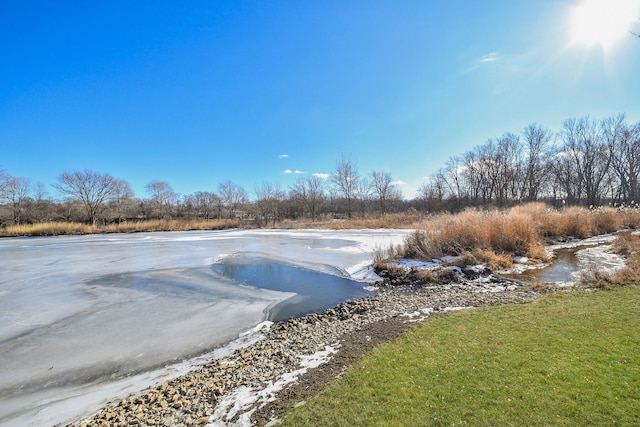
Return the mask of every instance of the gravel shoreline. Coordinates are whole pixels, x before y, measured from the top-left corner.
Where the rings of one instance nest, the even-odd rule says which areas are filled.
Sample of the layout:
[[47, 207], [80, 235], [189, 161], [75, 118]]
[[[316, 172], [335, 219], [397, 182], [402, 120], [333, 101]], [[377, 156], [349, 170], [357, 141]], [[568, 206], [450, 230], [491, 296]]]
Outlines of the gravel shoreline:
[[392, 339], [413, 323], [433, 314], [456, 308], [519, 303], [525, 303], [536, 299], [540, 295], [530, 288], [490, 276], [482, 280], [439, 285], [409, 286], [392, 286], [393, 280], [387, 279], [375, 295], [345, 302], [320, 314], [313, 314], [264, 327], [261, 339], [222, 358], [217, 359], [182, 376], [105, 406], [97, 414], [69, 425], [78, 426], [108, 425], [113, 426], [146, 425], [150, 426], [227, 425], [265, 425], [296, 404], [315, 394], [331, 380], [338, 376], [365, 352], [379, 343]]

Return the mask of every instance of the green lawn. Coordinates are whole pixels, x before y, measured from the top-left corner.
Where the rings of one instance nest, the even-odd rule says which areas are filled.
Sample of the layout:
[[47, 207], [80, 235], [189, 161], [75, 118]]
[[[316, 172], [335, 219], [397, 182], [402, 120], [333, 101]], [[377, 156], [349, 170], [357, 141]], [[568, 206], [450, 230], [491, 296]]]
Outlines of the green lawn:
[[483, 308], [451, 313], [429, 319], [393, 341], [379, 347], [317, 397], [287, 414], [283, 420], [285, 425], [371, 426], [474, 425], [520, 426], [541, 425], [640, 425], [640, 286], [634, 285], [607, 291], [552, 294], [532, 304]]

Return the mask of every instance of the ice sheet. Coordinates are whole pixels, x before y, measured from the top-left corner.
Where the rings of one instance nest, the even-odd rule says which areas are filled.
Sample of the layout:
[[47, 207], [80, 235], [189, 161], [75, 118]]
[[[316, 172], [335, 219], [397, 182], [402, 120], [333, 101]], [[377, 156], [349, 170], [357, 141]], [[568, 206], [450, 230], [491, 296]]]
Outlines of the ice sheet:
[[[281, 292], [245, 286], [215, 274], [210, 264], [238, 254], [256, 255], [327, 274], [351, 276], [363, 281], [375, 279], [368, 268], [374, 248], [400, 243], [408, 231], [370, 230], [329, 231], [323, 230], [232, 230], [200, 232], [152, 233], [0, 239], [0, 388], [0, 425], [18, 425], [62, 422], [70, 416], [86, 415], [124, 390], [131, 391], [131, 387], [119, 388], [118, 382], [200, 355], [220, 346], [264, 320], [269, 308], [293, 296], [292, 292]], [[89, 388], [92, 396], [90, 404], [83, 398]]]

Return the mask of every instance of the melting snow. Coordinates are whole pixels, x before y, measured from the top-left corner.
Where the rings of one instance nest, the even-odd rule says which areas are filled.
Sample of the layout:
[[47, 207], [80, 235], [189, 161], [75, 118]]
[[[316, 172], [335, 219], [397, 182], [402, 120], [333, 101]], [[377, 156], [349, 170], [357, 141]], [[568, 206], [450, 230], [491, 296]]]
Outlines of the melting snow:
[[[238, 427], [251, 426], [250, 418], [255, 409], [275, 400], [277, 393], [288, 385], [295, 382], [300, 376], [304, 374], [310, 369], [315, 368], [329, 361], [334, 354], [338, 351], [340, 344], [336, 343], [330, 346], [325, 346], [325, 349], [314, 354], [298, 356], [300, 360], [300, 368], [294, 371], [283, 374], [278, 380], [268, 382], [265, 388], [259, 389], [243, 386], [225, 397], [218, 405], [207, 426], [214, 427], [233, 426]], [[231, 421], [237, 416], [239, 418], [235, 421]]]

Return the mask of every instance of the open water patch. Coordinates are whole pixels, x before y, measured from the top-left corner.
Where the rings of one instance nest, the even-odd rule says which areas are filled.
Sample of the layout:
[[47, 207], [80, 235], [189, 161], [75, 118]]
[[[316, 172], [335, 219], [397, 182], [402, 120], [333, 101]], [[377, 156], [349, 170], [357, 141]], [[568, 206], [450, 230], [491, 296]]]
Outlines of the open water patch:
[[564, 284], [569, 284], [576, 281], [576, 275], [579, 268], [576, 252], [581, 248], [577, 248], [573, 248], [559, 249], [555, 251], [553, 260], [547, 265], [541, 268], [533, 268], [525, 270], [521, 273], [517, 274], [500, 274], [500, 276], [516, 279], [529, 283]]
[[271, 307], [267, 316], [268, 320], [279, 321], [312, 313], [321, 312], [350, 299], [357, 298], [370, 295], [370, 291], [365, 290], [363, 284], [342, 276], [336, 268], [336, 274], [323, 273], [299, 267], [293, 265], [254, 255], [236, 255], [216, 264], [212, 264], [211, 268], [225, 277], [242, 284], [259, 288], [282, 292], [292, 292], [296, 295]]

